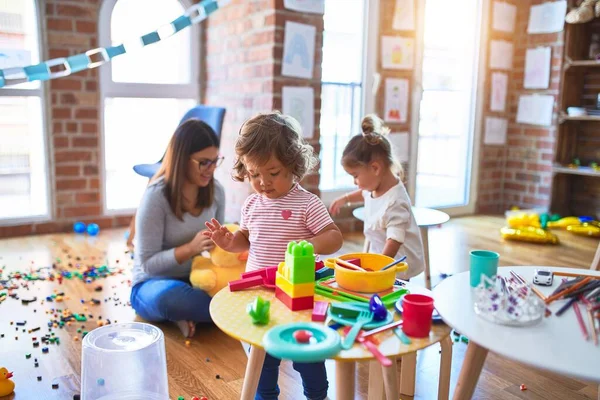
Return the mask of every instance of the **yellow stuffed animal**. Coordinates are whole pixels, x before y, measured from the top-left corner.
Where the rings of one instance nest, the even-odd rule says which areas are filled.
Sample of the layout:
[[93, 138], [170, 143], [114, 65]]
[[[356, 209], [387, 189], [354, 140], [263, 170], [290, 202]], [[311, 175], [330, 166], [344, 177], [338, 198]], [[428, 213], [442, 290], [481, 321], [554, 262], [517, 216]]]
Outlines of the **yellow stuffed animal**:
[[[240, 279], [240, 275], [245, 272], [247, 256], [247, 252], [241, 253], [233, 253], [227, 252], [216, 246], [210, 253], [210, 258], [202, 256], [197, 256], [193, 259], [190, 277], [190, 281], [193, 286], [203, 290], [212, 297], [223, 288], [227, 286], [229, 281]], [[227, 224], [226, 226], [232, 233], [238, 230], [240, 226], [233, 224]]]

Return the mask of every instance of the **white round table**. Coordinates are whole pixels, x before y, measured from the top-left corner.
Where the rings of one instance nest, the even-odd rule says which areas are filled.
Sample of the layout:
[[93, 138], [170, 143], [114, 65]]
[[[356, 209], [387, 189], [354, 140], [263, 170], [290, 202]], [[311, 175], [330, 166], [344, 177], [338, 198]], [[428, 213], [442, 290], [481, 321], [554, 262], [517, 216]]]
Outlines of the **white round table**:
[[[412, 207], [412, 211], [418, 226], [419, 226], [423, 243], [425, 263], [425, 287], [431, 290], [431, 280], [429, 256], [428, 229], [432, 226], [438, 226], [447, 222], [450, 218], [448, 214], [438, 210], [428, 208], [416, 207]], [[364, 207], [357, 207], [353, 212], [354, 217], [364, 222], [364, 213], [365, 211]], [[365, 252], [368, 251], [368, 242], [365, 242]]]
[[[468, 271], [447, 278], [434, 288], [435, 306], [445, 322], [450, 326], [469, 338], [469, 344], [453, 399], [471, 399], [488, 351], [539, 368], [589, 381], [600, 382], [600, 346], [595, 346], [593, 340], [585, 341], [572, 307], [559, 317], [553, 314], [564, 304], [566, 300], [556, 300], [548, 306], [553, 315], [543, 319], [540, 323], [527, 327], [514, 327], [501, 325], [489, 322], [476, 315], [473, 308], [471, 289], [469, 281], [470, 275]], [[499, 276], [510, 276], [510, 270], [517, 272], [527, 281], [531, 283], [535, 268], [542, 268], [554, 271], [563, 271], [600, 276], [600, 271], [552, 267], [501, 267], [498, 271]], [[560, 284], [563, 277], [555, 276], [552, 286], [533, 286], [548, 296]], [[580, 308], [589, 333], [591, 328], [585, 308]]]

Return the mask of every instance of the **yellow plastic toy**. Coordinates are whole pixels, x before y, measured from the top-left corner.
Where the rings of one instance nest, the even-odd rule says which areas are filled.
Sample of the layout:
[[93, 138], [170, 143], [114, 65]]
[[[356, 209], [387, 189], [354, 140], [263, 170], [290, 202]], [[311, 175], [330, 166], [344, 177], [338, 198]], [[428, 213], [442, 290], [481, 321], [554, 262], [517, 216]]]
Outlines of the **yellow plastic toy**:
[[578, 225], [582, 223], [578, 217], [570, 216], [571, 217], [566, 217], [562, 218], [557, 221], [549, 221], [547, 225], [548, 229], [566, 229], [568, 226], [573, 225]]
[[571, 225], [566, 228], [569, 232], [577, 235], [584, 236], [600, 238], [600, 226], [596, 225], [597, 224], [591, 223], [586, 222], [578, 225]]
[[540, 217], [536, 214], [531, 214], [522, 213], [516, 214], [511, 216], [507, 218], [507, 223], [510, 228], [516, 228], [530, 226], [539, 228], [541, 227], [540, 222]]
[[[217, 246], [210, 252], [210, 258], [199, 256], [194, 257], [190, 275], [190, 281], [192, 285], [205, 291], [212, 297], [223, 288], [227, 286], [229, 281], [240, 279], [240, 275], [245, 271], [248, 253], [233, 253], [227, 252]], [[238, 230], [240, 226], [233, 224], [227, 224], [226, 226], [232, 233]]]
[[0, 368], [0, 397], [7, 396], [14, 392], [15, 384], [9, 379], [14, 375], [5, 368]]
[[524, 226], [526, 227], [515, 228], [505, 227], [501, 228], [501, 234], [504, 239], [511, 240], [515, 240], [527, 242], [546, 244], [558, 244], [559, 240], [557, 236], [550, 232], [543, 229], [531, 226]]

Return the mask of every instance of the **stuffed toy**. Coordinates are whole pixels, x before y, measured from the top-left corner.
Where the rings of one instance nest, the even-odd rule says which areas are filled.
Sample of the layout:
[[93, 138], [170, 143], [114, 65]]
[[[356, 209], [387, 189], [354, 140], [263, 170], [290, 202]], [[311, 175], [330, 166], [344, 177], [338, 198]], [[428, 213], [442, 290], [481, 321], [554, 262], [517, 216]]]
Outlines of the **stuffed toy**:
[[579, 6], [569, 11], [565, 17], [565, 21], [570, 24], [579, 24], [588, 22], [592, 20], [596, 17], [600, 17], [600, 4], [599, 0], [583, 0], [579, 5]]
[[[192, 286], [199, 288], [203, 290], [212, 297], [220, 290], [228, 285], [229, 281], [240, 279], [240, 275], [245, 272], [246, 262], [248, 256], [248, 252], [238, 253], [233, 253], [227, 252], [216, 245], [210, 252], [210, 258], [201, 255], [194, 257], [191, 268], [190, 279]], [[226, 226], [232, 233], [238, 230], [240, 226], [233, 224], [227, 224]]]

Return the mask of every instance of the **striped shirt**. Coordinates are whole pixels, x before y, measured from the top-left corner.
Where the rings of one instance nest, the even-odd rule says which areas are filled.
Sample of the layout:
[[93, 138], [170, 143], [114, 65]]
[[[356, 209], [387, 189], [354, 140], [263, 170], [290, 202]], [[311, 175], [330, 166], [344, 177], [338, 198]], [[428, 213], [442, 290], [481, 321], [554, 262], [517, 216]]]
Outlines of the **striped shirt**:
[[325, 206], [318, 197], [296, 184], [285, 196], [275, 199], [270, 199], [259, 194], [253, 194], [247, 198], [242, 208], [240, 229], [249, 231], [250, 247], [246, 270], [251, 271], [270, 266], [276, 266], [285, 259], [285, 253], [289, 242], [307, 239], [311, 239], [327, 226], [333, 222]]

